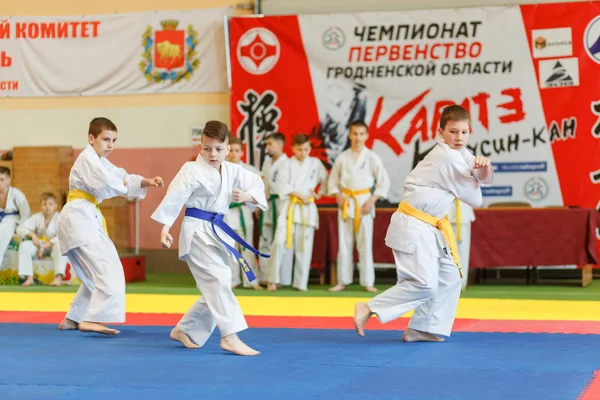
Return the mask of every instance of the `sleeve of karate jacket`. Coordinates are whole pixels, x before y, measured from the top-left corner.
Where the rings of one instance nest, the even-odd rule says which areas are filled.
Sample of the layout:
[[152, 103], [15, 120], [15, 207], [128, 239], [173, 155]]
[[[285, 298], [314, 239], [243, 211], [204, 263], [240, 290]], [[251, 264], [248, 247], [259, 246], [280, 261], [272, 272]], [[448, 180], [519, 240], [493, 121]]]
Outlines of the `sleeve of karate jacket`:
[[318, 175], [319, 187], [318, 194], [322, 196], [326, 195], [328, 192], [328, 174], [326, 169], [321, 160], [317, 159], [318, 165]]
[[275, 191], [281, 199], [286, 197], [295, 190], [293, 189], [291, 183], [291, 175], [290, 177], [291, 168], [290, 161], [288, 161], [285, 166], [279, 169], [276, 179], [276, 184]]
[[460, 200], [473, 207], [479, 207], [482, 203], [482, 195], [479, 182], [473, 175], [467, 164], [459, 152], [450, 150], [446, 152], [444, 157], [440, 161], [440, 174], [441, 178], [439, 184], [443, 189], [449, 191]]
[[15, 194], [15, 202], [17, 206], [19, 213], [20, 221], [24, 221], [22, 220], [27, 219], [31, 216], [31, 211], [29, 205], [29, 204], [24, 193], [19, 190], [17, 190]]
[[265, 212], [268, 208], [265, 193], [264, 183], [260, 175], [241, 167], [237, 169], [237, 175], [234, 181], [234, 189], [238, 189], [249, 193], [257, 203], [256, 205], [250, 202], [244, 203], [253, 211], [257, 206]]
[[125, 180], [127, 183], [127, 190], [126, 197], [130, 199], [144, 199], [147, 192], [147, 188], [142, 188], [141, 185], [143, 178], [142, 176], [133, 174], [128, 174], [125, 169], [114, 166], [110, 161], [106, 160], [110, 166], [109, 171], [113, 174], [117, 176], [122, 180]]
[[184, 206], [194, 191], [201, 186], [200, 181], [194, 172], [194, 162], [188, 162], [183, 166], [170, 184], [164, 198], [151, 216], [152, 219], [164, 225], [172, 226]]
[[36, 227], [37, 217], [36, 219], [37, 214], [35, 214], [21, 221], [16, 230], [16, 233], [23, 238], [25, 238], [30, 232], [34, 232], [35, 234]]
[[340, 193], [341, 178], [342, 168], [342, 155], [340, 154], [336, 159], [330, 173], [328, 181], [328, 196], [334, 196]]
[[483, 185], [489, 185], [493, 183], [494, 177], [494, 173], [492, 168], [490, 173], [485, 180], [481, 178], [481, 174], [483, 173], [483, 169], [473, 169], [475, 157], [470, 151], [464, 148], [460, 151], [463, 157], [472, 171], [473, 175], [478, 182]]
[[77, 167], [78, 173], [85, 185], [88, 192], [96, 198], [103, 199], [111, 198], [119, 196], [125, 196], [128, 190], [123, 181], [124, 178], [114, 172], [115, 167], [106, 159], [102, 160], [94, 154], [90, 154], [85, 157]]

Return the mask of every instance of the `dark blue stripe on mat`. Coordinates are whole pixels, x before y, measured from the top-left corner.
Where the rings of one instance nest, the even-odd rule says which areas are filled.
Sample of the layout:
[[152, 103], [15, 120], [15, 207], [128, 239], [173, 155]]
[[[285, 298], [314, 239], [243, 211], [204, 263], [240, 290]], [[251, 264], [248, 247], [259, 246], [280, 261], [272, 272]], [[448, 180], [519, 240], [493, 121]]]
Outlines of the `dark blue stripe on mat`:
[[259, 357], [240, 357], [224, 353], [219, 347], [218, 330], [202, 350], [186, 350], [168, 338], [170, 327], [125, 326], [117, 337], [59, 331], [52, 325], [16, 324], [0, 324], [0, 399], [109, 399], [234, 399], [238, 400], [295, 399], [415, 399], [484, 399], [489, 400], [502, 399], [575, 399], [600, 363], [600, 337], [595, 335], [481, 333], [456, 333], [445, 343], [401, 343], [401, 331], [367, 331], [367, 337], [360, 338], [352, 331], [340, 330], [252, 329], [240, 334], [244, 341], [263, 352]]

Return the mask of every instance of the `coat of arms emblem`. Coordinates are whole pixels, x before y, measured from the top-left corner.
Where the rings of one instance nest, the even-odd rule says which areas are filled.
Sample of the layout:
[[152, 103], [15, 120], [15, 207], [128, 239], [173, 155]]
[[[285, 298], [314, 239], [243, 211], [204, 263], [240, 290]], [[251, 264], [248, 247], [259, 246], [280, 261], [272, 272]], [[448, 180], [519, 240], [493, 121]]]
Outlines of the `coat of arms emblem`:
[[175, 20], [161, 20], [162, 30], [157, 31], [153, 31], [152, 26], [148, 26], [142, 37], [143, 39], [142, 43], [144, 48], [143, 59], [138, 66], [149, 82], [158, 82], [167, 81], [178, 82], [183, 79], [189, 79], [194, 71], [198, 68], [200, 61], [195, 50], [197, 43], [197, 33], [192, 25], [188, 25], [187, 30], [178, 30], [179, 21]]

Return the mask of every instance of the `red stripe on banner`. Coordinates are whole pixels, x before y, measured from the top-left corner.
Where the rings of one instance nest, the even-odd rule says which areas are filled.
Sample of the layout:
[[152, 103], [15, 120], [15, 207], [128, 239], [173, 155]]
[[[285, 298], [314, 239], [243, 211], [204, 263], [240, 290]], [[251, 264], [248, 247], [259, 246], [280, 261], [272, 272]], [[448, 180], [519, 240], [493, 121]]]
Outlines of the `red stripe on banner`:
[[[600, 15], [600, 2], [582, 2], [578, 3], [526, 5], [520, 6], [534, 65], [546, 120], [548, 135], [544, 137], [551, 142], [555, 162], [563, 199], [564, 205], [591, 208], [600, 207], [600, 121], [600, 52], [594, 57], [589, 54], [590, 40], [600, 42], [600, 19], [596, 24], [592, 24]], [[568, 53], [568, 41], [572, 41], [572, 55]], [[543, 57], [544, 51], [551, 51], [550, 57]], [[541, 88], [550, 84], [555, 87]], [[534, 57], [534, 51], [539, 53], [538, 57]], [[597, 26], [588, 32], [588, 27]], [[542, 64], [546, 72], [542, 74]], [[600, 251], [600, 240], [597, 247]], [[599, 36], [593, 38], [587, 35]]]
[[260, 168], [264, 152], [264, 135], [278, 130], [286, 136], [285, 152], [291, 155], [291, 138], [298, 133], [310, 135], [313, 148], [312, 156], [324, 159], [324, 153], [318, 131], [319, 125], [318, 113], [308, 61], [304, 48], [297, 16], [276, 16], [278, 17], [242, 18], [232, 18], [229, 23], [230, 46], [231, 94], [231, 114], [232, 130], [248, 147], [247, 162]]
[[[600, 334], [600, 322], [594, 321], [544, 321], [456, 319], [453, 328], [453, 332], [544, 333], [583, 334]], [[354, 329], [352, 317], [310, 317], [260, 316], [245, 316], [249, 326], [253, 328], [285, 328], [308, 329]], [[24, 323], [57, 324], [64, 318], [64, 312], [14, 312], [0, 311], [0, 323]], [[183, 314], [136, 313], [128, 313], [126, 325], [151, 326], [174, 326], [181, 318]], [[401, 318], [386, 324], [382, 324], [375, 318], [370, 318], [366, 328], [370, 330], [402, 330], [407, 327], [409, 318]]]

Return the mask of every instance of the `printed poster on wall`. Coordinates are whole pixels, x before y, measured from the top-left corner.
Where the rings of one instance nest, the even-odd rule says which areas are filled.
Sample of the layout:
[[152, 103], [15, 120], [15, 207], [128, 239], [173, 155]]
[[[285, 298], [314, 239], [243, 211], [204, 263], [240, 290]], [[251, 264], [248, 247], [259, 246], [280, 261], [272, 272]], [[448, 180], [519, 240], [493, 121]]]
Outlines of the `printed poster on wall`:
[[329, 168], [343, 150], [349, 147], [348, 126], [351, 121], [362, 118], [369, 127], [369, 145], [383, 160], [393, 182], [388, 201], [398, 203], [403, 194], [403, 181], [412, 169], [436, 143], [439, 118], [443, 107], [456, 103], [464, 105], [472, 114], [472, 133], [468, 146], [474, 154], [489, 157], [495, 166], [495, 185], [484, 189], [484, 206], [497, 202], [525, 201], [536, 207], [563, 205], [600, 208], [600, 13], [600, 2], [372, 13], [234, 18], [229, 19], [232, 129], [248, 147], [248, 162], [259, 167], [265, 157], [264, 136], [270, 132], [281, 131], [289, 140], [296, 133], [309, 134], [314, 152]]
[[70, 96], [88, 96], [134, 94], [190, 92], [227, 92], [227, 79], [224, 22], [225, 17], [231, 15], [231, 7], [222, 8], [99, 15], [15, 17], [0, 17], [0, 97]]

